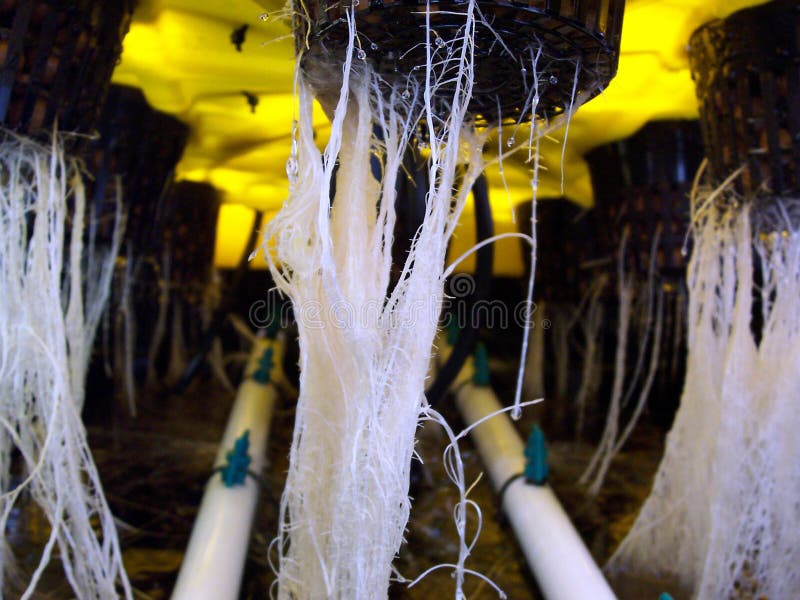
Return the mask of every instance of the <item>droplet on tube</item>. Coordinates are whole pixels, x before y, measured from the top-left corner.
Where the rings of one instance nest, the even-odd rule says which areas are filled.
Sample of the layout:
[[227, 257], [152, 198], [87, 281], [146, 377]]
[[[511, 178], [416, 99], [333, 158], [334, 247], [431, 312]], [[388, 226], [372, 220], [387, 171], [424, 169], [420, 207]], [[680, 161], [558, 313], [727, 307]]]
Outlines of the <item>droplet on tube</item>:
[[436, 37], [435, 41], [435, 45], [440, 48], [445, 45], [445, 41], [440, 37]]
[[510, 147], [514, 146], [514, 145], [516, 142], [514, 137], [512, 135], [507, 141], [507, 146]]
[[370, 49], [374, 51], [378, 50], [378, 46], [376, 43], [372, 42], [370, 45]]
[[264, 12], [259, 15], [259, 19], [262, 21], [267, 21], [269, 18], [269, 14], [268, 12]]
[[522, 411], [520, 407], [516, 406], [512, 409], [510, 415], [513, 421], [518, 421], [521, 419], [522, 415]]
[[407, 100], [409, 99], [411, 95], [409, 89], [408, 91], [407, 89], [403, 91], [401, 95], [403, 99]]
[[363, 49], [359, 48], [357, 51], [357, 57], [362, 60], [366, 60], [366, 53]]
[[556, 85], [558, 83], [558, 79], [556, 76], [552, 75], [551, 75], [549, 79], [549, 83], [552, 85]]

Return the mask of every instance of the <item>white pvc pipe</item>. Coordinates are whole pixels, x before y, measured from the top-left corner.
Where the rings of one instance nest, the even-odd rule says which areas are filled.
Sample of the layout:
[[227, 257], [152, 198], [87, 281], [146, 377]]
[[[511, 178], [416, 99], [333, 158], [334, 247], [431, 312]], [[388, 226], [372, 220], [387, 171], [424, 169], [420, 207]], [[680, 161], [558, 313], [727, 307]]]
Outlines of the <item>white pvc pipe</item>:
[[[259, 484], [248, 476], [243, 485], [229, 488], [225, 486], [219, 472], [215, 472], [208, 482], [171, 600], [238, 600], [241, 582], [259, 491]], [[271, 346], [274, 354], [272, 376], [279, 370], [283, 348], [278, 341], [256, 339], [245, 374], [245, 379], [238, 390], [214, 465], [218, 468], [227, 462], [226, 455], [245, 431], [249, 431], [251, 463], [248, 470], [260, 474], [264, 465], [269, 429], [277, 393], [274, 384], [259, 384], [252, 377], [265, 350]]]
[[[501, 507], [511, 523], [521, 548], [546, 600], [615, 600], [614, 594], [550, 487], [528, 484], [523, 477], [513, 481], [505, 490]], [[484, 422], [471, 431], [472, 438], [478, 449], [493, 487], [497, 491], [513, 477], [525, 471], [524, 444], [507, 414], [503, 412]], [[457, 392], [457, 404], [466, 423], [470, 425], [502, 408], [492, 389], [465, 383]]]

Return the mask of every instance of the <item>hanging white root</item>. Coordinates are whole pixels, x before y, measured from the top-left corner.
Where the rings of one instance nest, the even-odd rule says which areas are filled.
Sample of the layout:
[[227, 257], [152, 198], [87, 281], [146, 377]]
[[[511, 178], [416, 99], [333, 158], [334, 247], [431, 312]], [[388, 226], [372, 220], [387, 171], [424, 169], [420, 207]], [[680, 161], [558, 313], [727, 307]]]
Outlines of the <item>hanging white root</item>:
[[602, 377], [602, 340], [603, 306], [601, 298], [608, 281], [608, 277], [604, 274], [597, 277], [592, 283], [582, 304], [587, 303], [585, 312], [580, 320], [580, 324], [585, 343], [583, 350], [581, 378], [580, 386], [575, 400], [576, 412], [575, 439], [580, 442], [585, 427], [586, 413], [587, 406], [590, 400], [594, 400], [599, 390]]
[[658, 369], [663, 326], [663, 292], [659, 290], [658, 294], [656, 318], [653, 344], [650, 355], [650, 362], [645, 381], [641, 389], [634, 409], [623, 431], [616, 439], [602, 458], [594, 480], [589, 490], [589, 495], [596, 495], [601, 488], [613, 460], [622, 449], [632, 433], [646, 405]]
[[164, 245], [158, 282], [159, 288], [158, 313], [148, 351], [146, 383], [148, 387], [152, 388], [157, 384], [158, 378], [157, 366], [159, 356], [166, 330], [169, 312], [171, 292], [171, 284], [172, 254], [170, 241], [166, 240]]
[[170, 385], [176, 384], [180, 379], [185, 371], [188, 360], [184, 332], [184, 319], [183, 314], [184, 304], [184, 300], [178, 293], [174, 298], [172, 304], [172, 331], [170, 339], [170, 349], [169, 360], [165, 377], [166, 382]]
[[[800, 506], [796, 500], [800, 484], [800, 410], [800, 234], [797, 227], [799, 200], [784, 200], [767, 224], [761, 209], [748, 204], [742, 207], [731, 192], [702, 190], [693, 200], [693, 206], [701, 207], [695, 217], [694, 250], [689, 267], [688, 348], [686, 381], [681, 402], [651, 494], [628, 535], [608, 564], [611, 570], [654, 574], [673, 579], [699, 598], [763, 597], [791, 598], [800, 596], [800, 548], [796, 539], [800, 526]], [[764, 325], [753, 325], [755, 289], [758, 293]], [[754, 249], [762, 281], [759, 288], [754, 279]], [[756, 216], [759, 233], [754, 236], [750, 225]], [[754, 338], [753, 329], [760, 330], [760, 342]]]
[[[398, 85], [390, 89], [363, 63], [352, 64], [356, 56], [353, 40], [345, 59], [342, 85], [333, 117], [330, 140], [322, 157], [316, 146], [312, 126], [312, 91], [302, 78], [298, 84], [299, 100], [298, 155], [289, 159], [290, 197], [265, 234], [275, 241], [275, 259], [270, 266], [279, 287], [291, 297], [297, 315], [301, 352], [301, 384], [287, 481], [281, 504], [281, 529], [278, 542], [279, 598], [373, 600], [387, 596], [393, 560], [401, 545], [411, 505], [408, 496], [409, 472], [418, 420], [425, 409], [424, 386], [443, 296], [446, 247], [473, 183], [482, 170], [483, 137], [474, 134], [465, 118], [472, 82], [473, 1], [466, 8], [464, 35], [453, 43], [453, 53], [441, 57], [452, 80], [446, 115], [433, 107], [440, 74], [429, 59], [424, 92]], [[430, 183], [425, 216], [395, 287], [390, 287], [395, 209], [395, 180], [420, 107], [430, 150], [429, 169]], [[368, 167], [376, 154], [382, 162], [382, 181], [378, 181]], [[328, 197], [336, 161], [340, 164], [332, 208]], [[455, 577], [459, 589], [464, 573], [462, 561]], [[456, 179], [457, 167], [467, 163], [462, 181]]]
[[[524, 377], [524, 395], [528, 398], [541, 398], [545, 397], [545, 379], [544, 375], [545, 363], [545, 329], [540, 324], [533, 328], [532, 334], [531, 347], [528, 353]], [[545, 308], [545, 302], [540, 302], [538, 306], [538, 311], [544, 314]]]
[[[655, 272], [655, 259], [660, 237], [660, 226], [656, 231], [651, 244], [648, 278], [643, 294], [637, 294], [637, 286], [632, 274], [626, 273], [624, 267], [625, 249], [629, 232], [625, 231], [621, 240], [617, 271], [619, 304], [617, 344], [613, 387], [604, 430], [598, 447], [589, 464], [579, 480], [580, 485], [586, 485], [591, 480], [587, 493], [591, 496], [596, 496], [600, 490], [613, 460], [621, 450], [634, 429], [646, 405], [658, 369], [663, 325], [663, 292], [659, 287], [656, 291]], [[640, 328], [636, 365], [631, 375], [627, 377], [628, 338], [631, 321]], [[628, 422], [620, 433], [622, 412], [639, 387], [638, 399]], [[640, 388], [639, 381], [643, 372], [648, 346], [650, 346], [650, 359], [647, 374]], [[633, 306], [636, 295], [640, 297], [639, 316], [632, 319]], [[651, 332], [654, 328], [654, 338], [650, 344]], [[657, 300], [654, 314], [653, 295]]]
[[[83, 248], [85, 195], [78, 167], [65, 159], [57, 141], [49, 149], [7, 134], [0, 146], [0, 343], [0, 444], [3, 491], [0, 497], [0, 530], [5, 533], [12, 508], [29, 495], [39, 506], [52, 527], [38, 566], [21, 598], [30, 598], [56, 548], [71, 587], [79, 598], [115, 598], [121, 589], [127, 599], [133, 596], [123, 566], [117, 534], [86, 439], [80, 416], [84, 398], [84, 382], [94, 335], [107, 295], [121, 230], [116, 231], [112, 250], [101, 256]], [[21, 458], [24, 480], [13, 490], [9, 490], [10, 453], [16, 448]], [[93, 280], [84, 279], [83, 263], [86, 257]], [[3, 569], [11, 562], [4, 553]]]
[[627, 357], [627, 347], [633, 291], [633, 282], [631, 276], [626, 274], [624, 270], [624, 254], [629, 230], [623, 233], [618, 260], [617, 278], [618, 292], [618, 317], [617, 342], [615, 354], [615, 369], [610, 402], [606, 419], [606, 425], [597, 449], [586, 469], [579, 480], [579, 484], [586, 485], [594, 473], [603, 456], [610, 450], [617, 436], [619, 417], [623, 392], [625, 368]]
[[137, 413], [136, 397], [137, 393], [135, 374], [135, 351], [137, 340], [136, 314], [134, 304], [134, 287], [138, 272], [138, 261], [134, 256], [133, 249], [129, 246], [126, 253], [125, 268], [122, 277], [119, 307], [116, 317], [115, 348], [115, 371], [120, 379], [130, 415], [135, 417]]
[[[202, 330], [207, 331], [211, 324], [215, 312], [219, 306], [222, 299], [220, 273], [212, 266], [210, 270], [208, 281], [202, 296], [200, 311]], [[235, 388], [227, 375], [225, 369], [222, 342], [218, 335], [212, 343], [206, 359], [213, 375], [222, 386], [222, 387], [231, 392], [235, 392]]]
[[[307, 64], [297, 77], [298, 127], [287, 169], [290, 181], [289, 197], [266, 231], [263, 249], [278, 287], [292, 299], [300, 337], [301, 385], [287, 479], [281, 504], [281, 528], [275, 544], [278, 558], [277, 596], [285, 600], [321, 599], [376, 600], [387, 596], [393, 560], [400, 548], [410, 509], [408, 488], [415, 433], [421, 415], [428, 413], [424, 387], [443, 296], [446, 249], [473, 183], [485, 166], [481, 153], [489, 131], [478, 133], [467, 116], [474, 78], [475, 26], [491, 27], [480, 15], [475, 0], [458, 6], [465, 25], [448, 41], [431, 28], [431, 7], [426, 8], [426, 60], [404, 81], [387, 81], [372, 71], [356, 34], [354, 10], [345, 11], [350, 36], [348, 50], [330, 64]], [[425, 215], [396, 281], [392, 284], [392, 239], [395, 223], [396, 180], [410, 139], [418, 128], [417, 142], [429, 148]], [[539, 98], [537, 62], [542, 50], [532, 43], [518, 62], [531, 65], [534, 79], [520, 117], [531, 115], [529, 158], [533, 163], [533, 266], [528, 288], [528, 307], [532, 305], [540, 137], [552, 126], [536, 120]], [[465, 541], [468, 501], [459, 475], [461, 498], [455, 521], [462, 539], [458, 562], [453, 565], [457, 598], [463, 598], [464, 564], [473, 546]], [[331, 135], [323, 154], [318, 150], [312, 128], [312, 93], [317, 94], [332, 116]], [[520, 417], [523, 373], [520, 369], [513, 417]], [[576, 85], [564, 114], [567, 119], [581, 102]], [[329, 196], [337, 163], [336, 194], [332, 204]], [[521, 357], [524, 365], [528, 342], [527, 327]]]
[[222, 341], [218, 336], [212, 343], [207, 360], [212, 373], [223, 388], [231, 392], [235, 392], [235, 388], [231, 382], [225, 370], [225, 358], [223, 349]]
[[687, 302], [685, 289], [680, 288], [674, 296], [673, 307], [672, 326], [667, 330], [671, 332], [672, 345], [669, 368], [671, 381], [676, 381], [679, 376], [686, 324], [686, 306]]

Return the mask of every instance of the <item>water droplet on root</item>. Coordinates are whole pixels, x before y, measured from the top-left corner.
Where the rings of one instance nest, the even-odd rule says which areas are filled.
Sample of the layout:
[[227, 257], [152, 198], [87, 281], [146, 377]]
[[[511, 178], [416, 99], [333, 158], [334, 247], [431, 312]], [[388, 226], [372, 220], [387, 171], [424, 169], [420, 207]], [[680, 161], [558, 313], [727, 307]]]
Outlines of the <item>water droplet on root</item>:
[[297, 175], [298, 171], [298, 161], [294, 156], [290, 156], [287, 160], [286, 165], [286, 171], [290, 181], [294, 181]]

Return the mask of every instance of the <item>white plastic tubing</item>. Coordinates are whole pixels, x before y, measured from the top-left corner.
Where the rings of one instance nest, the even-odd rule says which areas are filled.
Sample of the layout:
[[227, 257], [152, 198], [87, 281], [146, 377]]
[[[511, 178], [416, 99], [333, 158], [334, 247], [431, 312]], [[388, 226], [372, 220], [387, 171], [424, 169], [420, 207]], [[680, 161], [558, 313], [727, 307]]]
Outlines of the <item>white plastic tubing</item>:
[[[521, 548], [546, 600], [615, 600], [614, 594], [550, 487], [529, 484], [523, 477], [518, 477], [506, 487], [502, 500], [502, 509], [512, 526]], [[506, 412], [495, 416], [473, 429], [471, 435], [495, 490], [499, 491], [512, 478], [525, 471], [524, 443]], [[466, 423], [470, 425], [491, 414], [501, 410], [501, 405], [491, 388], [476, 386], [469, 382], [463, 382], [456, 394], [457, 405]]]
[[[248, 475], [243, 485], [226, 487], [219, 472], [215, 472], [208, 482], [171, 600], [238, 600], [241, 582], [259, 491], [259, 483]], [[247, 469], [259, 475], [263, 469], [271, 419], [278, 392], [272, 383], [261, 384], [252, 378], [266, 350], [272, 347], [273, 355], [271, 376], [279, 370], [283, 351], [282, 343], [272, 340], [256, 339], [243, 381], [239, 388], [215, 462], [215, 468], [227, 463], [226, 455], [245, 431], [249, 431], [249, 454], [252, 461]]]

